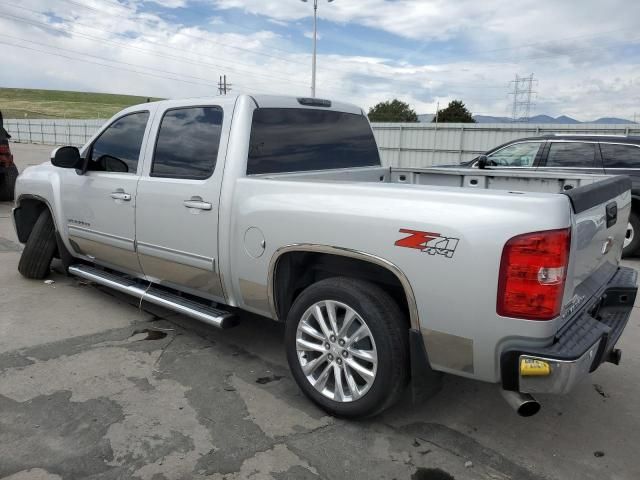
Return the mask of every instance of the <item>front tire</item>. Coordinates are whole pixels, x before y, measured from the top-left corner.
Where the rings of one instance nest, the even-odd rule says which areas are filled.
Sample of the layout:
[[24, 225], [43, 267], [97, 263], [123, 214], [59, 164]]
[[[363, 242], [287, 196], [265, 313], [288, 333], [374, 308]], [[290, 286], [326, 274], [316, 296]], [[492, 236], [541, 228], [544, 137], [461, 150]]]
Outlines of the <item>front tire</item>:
[[288, 362], [294, 378], [306, 396], [330, 414], [346, 418], [368, 417], [378, 414], [398, 400], [407, 382], [409, 368], [408, 351], [408, 328], [401, 310], [388, 293], [373, 283], [349, 278], [335, 277], [317, 282], [303, 291], [295, 301], [288, 314], [285, 335], [285, 343]]
[[14, 201], [14, 193], [16, 180], [18, 176], [18, 170], [15, 165], [11, 165], [6, 171], [3, 177], [4, 178], [0, 178], [0, 201]]
[[631, 212], [629, 217], [629, 221], [624, 242], [622, 257], [629, 257], [637, 253], [638, 249], [640, 246], [640, 219], [635, 212]]
[[49, 274], [51, 262], [56, 251], [57, 246], [55, 236], [55, 229], [52, 217], [49, 211], [45, 208], [38, 218], [28, 238], [20, 259], [18, 266], [19, 272], [25, 277], [31, 279], [43, 279]]

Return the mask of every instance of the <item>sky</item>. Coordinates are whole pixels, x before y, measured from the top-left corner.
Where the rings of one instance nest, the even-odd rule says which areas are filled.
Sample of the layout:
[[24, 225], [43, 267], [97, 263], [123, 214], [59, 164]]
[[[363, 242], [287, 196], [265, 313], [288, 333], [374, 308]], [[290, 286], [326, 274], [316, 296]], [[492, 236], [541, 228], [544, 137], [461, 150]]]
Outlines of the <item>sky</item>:
[[[513, 79], [534, 74], [532, 114], [567, 115], [585, 121], [608, 116], [640, 120], [640, 2], [635, 0], [339, 0], [318, 0], [318, 51], [317, 96], [351, 102], [367, 109], [381, 101], [400, 98], [420, 114], [433, 112], [455, 98], [463, 101], [474, 114], [511, 116]], [[173, 98], [216, 95], [219, 75], [226, 74], [233, 93], [263, 93], [310, 96], [313, 17], [313, 1], [283, 0], [0, 0], [0, 86], [90, 91]]]

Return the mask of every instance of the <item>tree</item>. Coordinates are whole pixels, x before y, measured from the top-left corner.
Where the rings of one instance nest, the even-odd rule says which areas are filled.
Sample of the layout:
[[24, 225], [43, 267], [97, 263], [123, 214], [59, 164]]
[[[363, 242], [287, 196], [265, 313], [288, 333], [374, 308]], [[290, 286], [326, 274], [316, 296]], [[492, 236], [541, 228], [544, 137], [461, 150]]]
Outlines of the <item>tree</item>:
[[381, 102], [369, 109], [368, 115], [370, 122], [409, 122], [413, 123], [418, 122], [418, 117], [416, 113], [408, 104], [397, 99], [391, 101]]
[[[437, 114], [438, 123], [475, 123], [471, 113], [466, 107], [462, 101], [458, 100], [452, 100], [445, 109], [440, 110]], [[431, 122], [436, 123], [436, 117]]]

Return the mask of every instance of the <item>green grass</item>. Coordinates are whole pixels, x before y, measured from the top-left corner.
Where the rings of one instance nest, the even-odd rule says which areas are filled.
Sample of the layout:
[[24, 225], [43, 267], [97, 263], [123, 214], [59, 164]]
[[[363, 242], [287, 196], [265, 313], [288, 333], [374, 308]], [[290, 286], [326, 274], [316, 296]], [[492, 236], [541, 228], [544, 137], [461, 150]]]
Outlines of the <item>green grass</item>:
[[[100, 118], [108, 118], [124, 108], [147, 101], [147, 97], [111, 94], [82, 92], [47, 90], [0, 88], [0, 109], [5, 119], [14, 118], [69, 118], [73, 119]], [[156, 97], [150, 100], [158, 100]]]

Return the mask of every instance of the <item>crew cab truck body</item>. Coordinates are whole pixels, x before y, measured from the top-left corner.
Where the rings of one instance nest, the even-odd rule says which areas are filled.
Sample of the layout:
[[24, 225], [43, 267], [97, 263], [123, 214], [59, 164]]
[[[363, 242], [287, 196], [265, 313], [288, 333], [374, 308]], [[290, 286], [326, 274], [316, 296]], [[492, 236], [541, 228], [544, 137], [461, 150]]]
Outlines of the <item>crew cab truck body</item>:
[[50, 163], [26, 169], [17, 181], [14, 219], [19, 239], [26, 244], [18, 269], [29, 278], [44, 278], [53, 255], [61, 258], [69, 272], [223, 328], [232, 325], [239, 309], [286, 323], [285, 346], [293, 376], [306, 395], [330, 413], [350, 417], [375, 414], [393, 403], [410, 380], [414, 393], [435, 391], [441, 371], [501, 385], [507, 399], [523, 414], [533, 414], [539, 407], [528, 393], [564, 393], [602, 362], [620, 360], [615, 345], [625, 326], [636, 296], [636, 271], [618, 266], [631, 202], [629, 180], [621, 177], [524, 172], [520, 173], [446, 169], [408, 170], [382, 167], [367, 117], [356, 106], [323, 100], [263, 96], [152, 102], [126, 109], [112, 118], [81, 151], [68, 146], [56, 150]]

